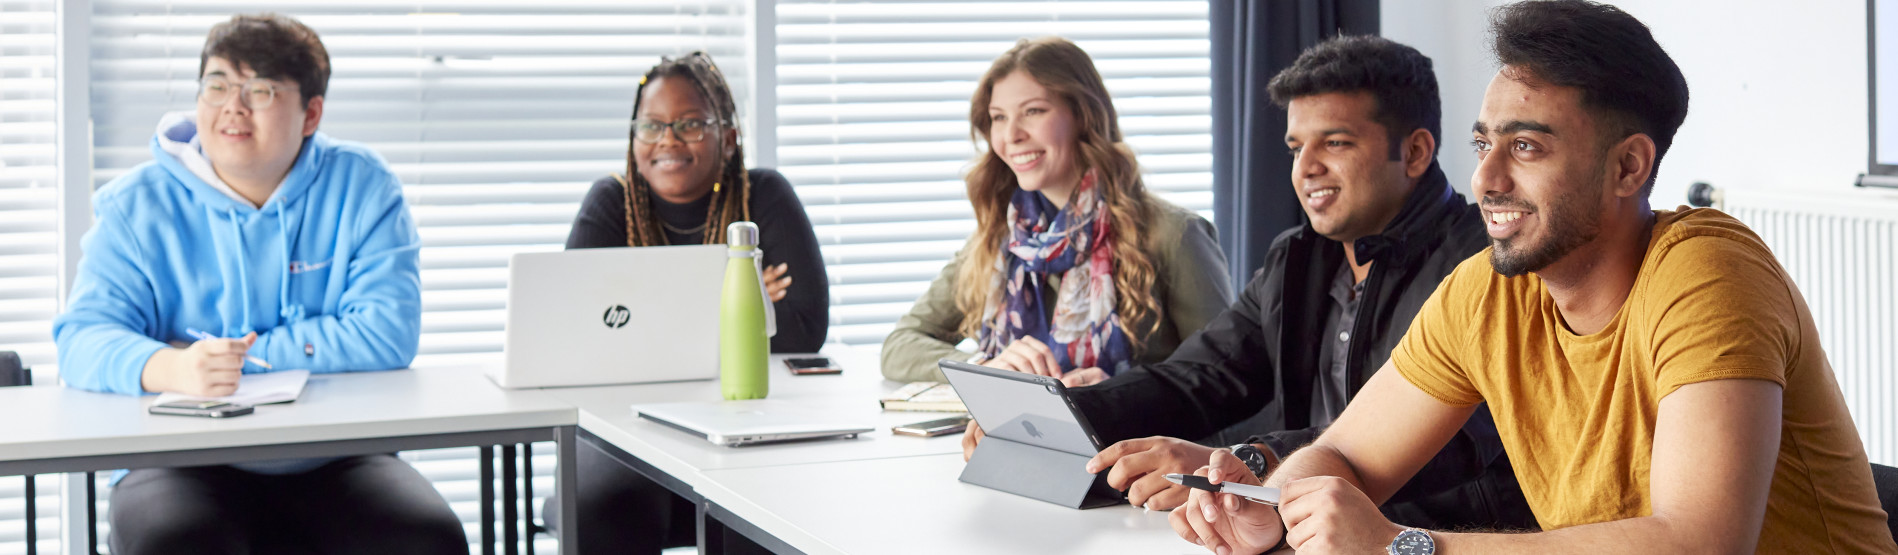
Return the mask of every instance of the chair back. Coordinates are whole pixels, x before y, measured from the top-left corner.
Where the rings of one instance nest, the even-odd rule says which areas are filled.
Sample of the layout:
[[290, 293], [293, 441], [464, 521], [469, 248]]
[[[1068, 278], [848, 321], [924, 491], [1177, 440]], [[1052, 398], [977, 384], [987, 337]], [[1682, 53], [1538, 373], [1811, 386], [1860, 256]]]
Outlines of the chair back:
[[31, 377], [30, 370], [23, 366], [21, 359], [15, 351], [0, 351], [0, 387], [31, 385]]
[[1875, 487], [1880, 504], [1888, 517], [1888, 528], [1896, 539], [1898, 539], [1898, 468], [1877, 464], [1871, 464]]

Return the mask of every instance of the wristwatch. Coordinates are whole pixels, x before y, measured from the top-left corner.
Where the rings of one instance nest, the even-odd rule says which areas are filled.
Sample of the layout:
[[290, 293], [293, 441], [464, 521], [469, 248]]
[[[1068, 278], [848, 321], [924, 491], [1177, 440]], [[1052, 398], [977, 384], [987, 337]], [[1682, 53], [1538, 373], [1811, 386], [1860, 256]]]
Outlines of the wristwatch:
[[1434, 555], [1435, 551], [1434, 538], [1425, 530], [1414, 528], [1407, 528], [1394, 538], [1387, 548], [1387, 555]]
[[1229, 447], [1233, 454], [1243, 462], [1254, 475], [1262, 479], [1267, 471], [1267, 460], [1257, 447], [1249, 443], [1242, 443]]

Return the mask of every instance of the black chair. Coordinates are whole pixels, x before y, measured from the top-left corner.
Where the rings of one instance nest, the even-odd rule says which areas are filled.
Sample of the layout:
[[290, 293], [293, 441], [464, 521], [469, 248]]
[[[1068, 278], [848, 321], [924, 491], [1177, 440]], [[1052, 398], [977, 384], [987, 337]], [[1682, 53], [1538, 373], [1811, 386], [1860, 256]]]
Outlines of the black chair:
[[1871, 467], [1875, 486], [1880, 505], [1888, 516], [1888, 527], [1894, 537], [1898, 539], [1898, 468], [1873, 463]]

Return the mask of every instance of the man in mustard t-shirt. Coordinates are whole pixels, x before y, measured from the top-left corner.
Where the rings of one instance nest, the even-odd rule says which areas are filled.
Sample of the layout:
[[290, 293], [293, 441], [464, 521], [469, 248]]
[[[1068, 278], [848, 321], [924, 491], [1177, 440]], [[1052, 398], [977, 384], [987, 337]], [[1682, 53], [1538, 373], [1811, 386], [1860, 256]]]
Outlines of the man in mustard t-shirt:
[[[1492, 246], [1461, 264], [1427, 302], [1387, 365], [1373, 376], [1324, 436], [1286, 459], [1264, 484], [1283, 489], [1277, 508], [1198, 491], [1170, 518], [1179, 535], [1219, 553], [1255, 553], [1287, 545], [1306, 553], [1675, 553], [1679, 552], [1898, 553], [1874, 492], [1870, 467], [1802, 296], [1759, 238], [1738, 222], [1714, 210], [1653, 211], [1647, 201], [1660, 160], [1686, 114], [1688, 93], [1682, 73], [1640, 22], [1616, 8], [1579, 0], [1519, 2], [1496, 10], [1491, 25], [1501, 68], [1487, 89], [1472, 140], [1479, 162], [1473, 179]], [[1386, 520], [1376, 509], [1449, 439], [1479, 402], [1487, 402], [1519, 482], [1544, 533], [1442, 533], [1404, 528]], [[1213, 478], [1259, 484], [1229, 452], [1216, 451], [1204, 473]]]

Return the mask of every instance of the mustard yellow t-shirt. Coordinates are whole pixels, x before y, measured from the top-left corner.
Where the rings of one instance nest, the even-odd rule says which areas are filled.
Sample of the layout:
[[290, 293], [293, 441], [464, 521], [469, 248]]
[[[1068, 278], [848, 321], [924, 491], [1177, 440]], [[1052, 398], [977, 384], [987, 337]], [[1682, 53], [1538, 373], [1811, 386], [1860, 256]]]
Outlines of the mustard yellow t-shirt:
[[1542, 281], [1532, 273], [1508, 279], [1492, 271], [1488, 249], [1462, 263], [1429, 299], [1390, 359], [1409, 382], [1441, 401], [1461, 407], [1487, 401], [1530, 507], [1544, 530], [1651, 515], [1649, 472], [1659, 400], [1686, 384], [1723, 379], [1766, 379], [1784, 387], [1782, 435], [1758, 550], [1767, 553], [1898, 553], [1876, 497], [1868, 462], [1803, 298], [1761, 240], [1738, 221], [1715, 210], [1659, 211], [1648, 250], [1627, 300], [1604, 330], [1583, 337], [1568, 330]]

